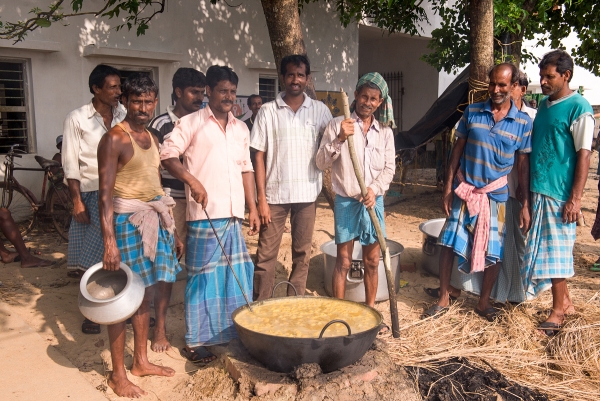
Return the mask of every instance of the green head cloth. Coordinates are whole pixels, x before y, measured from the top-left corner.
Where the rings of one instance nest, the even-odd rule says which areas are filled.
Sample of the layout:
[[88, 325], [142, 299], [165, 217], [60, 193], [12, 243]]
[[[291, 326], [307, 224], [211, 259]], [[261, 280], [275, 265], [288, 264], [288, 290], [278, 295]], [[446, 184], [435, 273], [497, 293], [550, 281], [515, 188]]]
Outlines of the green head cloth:
[[[371, 83], [375, 85], [380, 89], [381, 95], [384, 100], [380, 107], [379, 118], [379, 122], [384, 125], [392, 128], [396, 128], [394, 120], [393, 108], [392, 101], [389, 95], [388, 85], [382, 76], [376, 72], [371, 72], [362, 76], [358, 81], [356, 86], [356, 90], [366, 83]], [[351, 107], [351, 111], [353, 111], [355, 107], [355, 100]]]

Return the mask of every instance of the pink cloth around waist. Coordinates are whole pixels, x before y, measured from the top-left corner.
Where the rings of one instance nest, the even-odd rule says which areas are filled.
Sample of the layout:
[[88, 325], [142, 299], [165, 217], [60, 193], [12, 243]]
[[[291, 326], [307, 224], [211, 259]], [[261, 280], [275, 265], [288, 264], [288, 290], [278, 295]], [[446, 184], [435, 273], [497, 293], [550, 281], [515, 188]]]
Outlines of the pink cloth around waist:
[[485, 268], [485, 257], [488, 245], [490, 224], [490, 206], [487, 194], [488, 193], [501, 188], [507, 184], [507, 176], [501, 177], [482, 188], [478, 188], [466, 182], [460, 169], [458, 169], [456, 176], [460, 183], [454, 191], [456, 195], [466, 203], [470, 217], [478, 216], [475, 228], [471, 258], [471, 272], [482, 272]]
[[160, 199], [148, 202], [145, 202], [135, 199], [114, 198], [113, 203], [114, 213], [125, 214], [132, 213], [128, 219], [139, 231], [142, 238], [144, 256], [149, 258], [153, 262], [155, 258], [158, 239], [159, 223], [172, 234], [175, 226], [174, 220], [170, 211], [176, 202], [170, 196], [162, 196]]

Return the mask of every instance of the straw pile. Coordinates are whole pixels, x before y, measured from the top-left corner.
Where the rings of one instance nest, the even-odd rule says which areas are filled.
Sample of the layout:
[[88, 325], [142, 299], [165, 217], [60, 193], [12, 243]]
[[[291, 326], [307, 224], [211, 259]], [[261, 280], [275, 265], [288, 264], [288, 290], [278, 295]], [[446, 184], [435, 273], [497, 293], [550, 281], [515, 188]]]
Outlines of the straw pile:
[[490, 323], [474, 314], [473, 309], [476, 298], [469, 296], [467, 300], [454, 304], [447, 313], [437, 319], [418, 320], [415, 315], [422, 310], [418, 307], [404, 315], [401, 322], [401, 339], [387, 338], [392, 359], [399, 365], [435, 369], [439, 362], [455, 358], [467, 358], [470, 362], [487, 370], [490, 366], [511, 381], [526, 387], [548, 394], [550, 399], [597, 401], [600, 397], [600, 293], [587, 290], [571, 290], [572, 299], [585, 299], [585, 303], [575, 303], [576, 313], [568, 316], [560, 333], [551, 339], [537, 333], [536, 328], [539, 323], [545, 320], [551, 307], [551, 298], [549, 292], [536, 300], [513, 307], [509, 305], [504, 307], [504, 312], [496, 322]]

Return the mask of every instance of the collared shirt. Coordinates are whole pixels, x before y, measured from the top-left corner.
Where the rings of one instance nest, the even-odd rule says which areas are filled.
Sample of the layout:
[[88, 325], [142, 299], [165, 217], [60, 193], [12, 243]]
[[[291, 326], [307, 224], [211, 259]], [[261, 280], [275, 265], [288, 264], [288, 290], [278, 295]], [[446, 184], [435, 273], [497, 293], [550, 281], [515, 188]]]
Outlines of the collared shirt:
[[[517, 109], [511, 99], [511, 106], [506, 116], [496, 123], [491, 108], [491, 100], [488, 99], [485, 103], [477, 103], [469, 105], [465, 110], [456, 131], [456, 137], [466, 139], [466, 143], [460, 163], [463, 174], [466, 182], [478, 188], [482, 188], [501, 177], [507, 175], [513, 167], [515, 152], [524, 153], [531, 153], [531, 139], [532, 123], [530, 117], [525, 113]], [[499, 202], [506, 202], [508, 198], [508, 185], [488, 194], [489, 198]]]
[[[363, 131], [363, 121], [353, 112], [351, 118], [355, 119], [354, 130], [354, 145], [357, 157], [362, 171], [366, 186], [371, 188], [376, 196], [383, 195], [393, 178], [395, 171], [395, 151], [393, 133], [390, 127], [382, 126], [375, 118], [365, 135]], [[362, 196], [351, 160], [347, 141], [340, 143], [337, 137], [344, 117], [342, 116], [333, 119], [327, 126], [316, 158], [316, 162], [319, 169], [324, 170], [331, 166], [332, 185], [335, 193], [345, 197], [351, 197], [358, 199]]]
[[[518, 177], [518, 169], [517, 164], [515, 159], [515, 163], [512, 169], [507, 178], [508, 180], [509, 196], [515, 199], [517, 194], [516, 192], [519, 184]], [[533, 122], [537, 113], [537, 109], [532, 108], [527, 106], [523, 101], [522, 104], [521, 111], [526, 113]]]
[[325, 104], [319, 101], [311, 99], [306, 95], [303, 103], [295, 113], [283, 100], [284, 93], [280, 93], [274, 101], [264, 104], [258, 112], [251, 135], [250, 146], [259, 151], [265, 152], [266, 186], [266, 199], [269, 204], [282, 204], [314, 202], [321, 191], [322, 185], [322, 172], [316, 167], [315, 159], [318, 148], [319, 137], [324, 131], [326, 126], [332, 118], [331, 112]]
[[[170, 136], [176, 122], [180, 119], [173, 112], [175, 106], [169, 105], [165, 113], [154, 118], [148, 125], [148, 130], [158, 137], [160, 145]], [[184, 183], [172, 176], [164, 167], [160, 172], [161, 176], [161, 182], [166, 194], [176, 199], [184, 198], [186, 197]]]
[[[208, 198], [207, 211], [211, 219], [235, 217], [243, 219], [245, 201], [242, 172], [252, 172], [249, 149], [249, 133], [245, 124], [229, 113], [227, 125], [223, 128], [216, 119], [209, 105], [198, 111], [182, 117], [176, 124], [171, 134], [163, 143], [160, 154], [161, 160], [183, 157], [183, 165], [205, 188]], [[187, 203], [187, 221], [205, 220], [206, 216], [200, 204], [196, 203], [192, 198], [188, 187], [186, 185]]]
[[62, 163], [66, 179], [73, 179], [80, 182], [80, 192], [98, 191], [99, 187], [97, 152], [99, 142], [103, 135], [111, 128], [122, 121], [126, 115], [126, 110], [120, 103], [113, 111], [113, 119], [109, 128], [105, 126], [103, 118], [95, 109], [91, 102], [69, 113], [65, 120], [63, 128], [63, 140]]

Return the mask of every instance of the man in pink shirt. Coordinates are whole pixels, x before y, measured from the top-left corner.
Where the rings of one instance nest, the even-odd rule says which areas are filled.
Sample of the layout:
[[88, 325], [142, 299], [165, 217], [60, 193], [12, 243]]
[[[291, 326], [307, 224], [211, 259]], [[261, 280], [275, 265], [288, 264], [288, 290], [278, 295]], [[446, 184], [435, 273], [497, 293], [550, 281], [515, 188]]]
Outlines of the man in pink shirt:
[[[245, 123], [235, 118], [231, 112], [236, 96], [238, 77], [230, 68], [223, 66], [212, 66], [206, 72], [208, 107], [182, 117], [176, 124], [169, 138], [165, 140], [161, 149], [162, 164], [172, 176], [185, 183], [187, 200], [187, 222], [186, 265], [188, 272], [185, 300], [186, 322], [186, 346], [181, 353], [192, 362], [207, 362], [216, 358], [205, 346], [226, 343], [237, 336], [231, 317], [233, 311], [245, 303], [243, 294], [228, 266], [208, 218], [214, 226], [246, 294], [252, 294], [254, 266], [247, 250], [242, 232], [242, 222], [244, 218], [244, 202], [248, 207], [251, 232], [257, 232], [260, 225], [254, 197], [254, 178], [249, 149], [249, 132]], [[183, 166], [179, 160], [183, 156]]]

